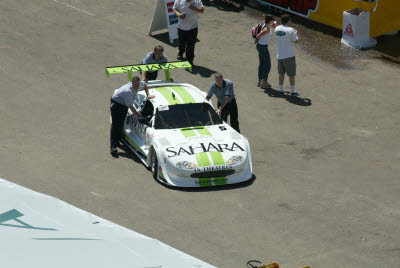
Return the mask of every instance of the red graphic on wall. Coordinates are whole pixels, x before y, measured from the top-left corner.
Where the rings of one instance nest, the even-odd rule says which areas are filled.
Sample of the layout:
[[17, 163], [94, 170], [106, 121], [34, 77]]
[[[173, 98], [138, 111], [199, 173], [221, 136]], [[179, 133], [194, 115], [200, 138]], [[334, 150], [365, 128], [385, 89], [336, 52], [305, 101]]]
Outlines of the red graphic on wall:
[[344, 33], [344, 35], [348, 35], [349, 36], [354, 37], [354, 34], [352, 29], [352, 25], [350, 24], [348, 24]]
[[165, 5], [167, 5], [167, 9], [170, 14], [171, 12], [172, 14], [173, 10], [174, 1], [170, 1]]

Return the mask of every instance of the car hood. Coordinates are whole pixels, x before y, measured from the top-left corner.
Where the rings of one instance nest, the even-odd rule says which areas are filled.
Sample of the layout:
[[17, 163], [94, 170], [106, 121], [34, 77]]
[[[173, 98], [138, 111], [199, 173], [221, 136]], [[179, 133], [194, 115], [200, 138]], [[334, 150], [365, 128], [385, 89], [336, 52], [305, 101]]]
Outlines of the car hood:
[[[190, 165], [198, 167], [215, 166], [223, 166], [230, 163], [234, 166], [243, 162], [247, 159], [248, 150], [246, 145], [247, 141], [243, 136], [225, 125], [216, 125], [218, 126], [199, 127], [168, 130], [160, 130], [157, 136], [162, 137], [157, 141], [159, 150], [161, 150], [166, 161], [174, 166], [178, 165]], [[231, 160], [235, 157], [235, 161]], [[188, 163], [182, 163], [186, 161]]]

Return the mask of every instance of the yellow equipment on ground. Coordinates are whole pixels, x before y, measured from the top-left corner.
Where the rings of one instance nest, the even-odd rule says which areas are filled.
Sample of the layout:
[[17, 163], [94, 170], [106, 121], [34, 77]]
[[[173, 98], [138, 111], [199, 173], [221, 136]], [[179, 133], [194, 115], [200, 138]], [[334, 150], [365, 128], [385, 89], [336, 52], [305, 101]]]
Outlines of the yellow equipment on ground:
[[[274, 263], [264, 264], [261, 262], [257, 260], [251, 260], [247, 262], [247, 268], [279, 268], [279, 264], [278, 263]], [[311, 268], [308, 266], [303, 266], [299, 268]]]

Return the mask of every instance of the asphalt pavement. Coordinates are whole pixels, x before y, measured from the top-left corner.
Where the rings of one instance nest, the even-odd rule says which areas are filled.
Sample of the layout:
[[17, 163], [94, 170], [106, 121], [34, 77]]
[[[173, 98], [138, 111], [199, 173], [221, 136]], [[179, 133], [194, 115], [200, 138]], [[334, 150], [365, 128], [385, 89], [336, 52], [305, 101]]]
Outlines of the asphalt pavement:
[[[156, 0], [39, 0], [35, 1], [1, 0], [0, 8], [0, 177], [29, 188], [61, 199], [73, 205], [162, 242], [218, 267], [244, 268], [248, 260], [257, 259], [266, 262], [277, 262], [282, 267], [298, 267], [306, 265], [313, 267], [399, 267], [400, 259], [400, 110], [400, 67], [365, 53], [340, 47], [340, 38], [304, 25], [297, 25], [309, 35], [299, 33], [300, 43], [314, 36], [311, 50], [303, 49], [301, 44], [295, 50], [298, 70], [296, 89], [301, 92], [300, 97], [275, 96], [278, 80], [274, 38], [270, 46], [272, 65], [269, 81], [274, 89], [265, 91], [256, 86], [258, 57], [250, 32], [252, 26], [258, 22], [262, 14], [246, 6], [244, 10], [231, 6], [213, 6], [204, 0], [205, 12], [201, 16], [193, 74], [184, 70], [171, 71], [175, 81], [189, 82], [206, 92], [214, 80], [212, 75], [217, 71], [233, 81], [239, 109], [240, 129], [249, 140], [252, 151], [254, 180], [242, 185], [192, 190], [171, 189], [156, 182], [148, 171], [132, 153], [123, 151], [117, 160], [109, 155], [109, 101], [114, 89], [127, 82], [127, 75], [105, 77], [105, 66], [136, 64], [158, 44], [163, 44], [167, 57], [176, 60], [177, 44], [170, 44], [165, 31], [148, 36]], [[348, 69], [316, 55], [327, 47], [318, 41], [325, 38], [338, 45], [331, 58], [341, 58], [343, 53], [362, 55], [353, 59]], [[286, 78], [285, 91], [291, 90]]]

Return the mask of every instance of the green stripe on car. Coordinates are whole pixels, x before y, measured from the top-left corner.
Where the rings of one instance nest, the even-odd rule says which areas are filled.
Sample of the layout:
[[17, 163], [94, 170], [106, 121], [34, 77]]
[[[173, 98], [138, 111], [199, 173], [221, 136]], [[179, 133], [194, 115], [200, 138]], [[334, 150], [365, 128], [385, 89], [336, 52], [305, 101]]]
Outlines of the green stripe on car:
[[196, 161], [197, 159], [198, 165], [199, 167], [210, 166], [210, 162], [208, 156], [206, 152], [201, 152], [203, 153], [199, 153], [195, 155], [196, 157]]
[[[225, 185], [227, 180], [225, 176], [221, 176], [223, 177], [207, 178], [199, 178], [198, 182], [200, 186], [210, 186], [214, 185], [212, 183], [215, 185]], [[211, 164], [207, 152], [204, 152], [196, 154], [196, 159], [199, 167], [203, 167], [212, 165]], [[214, 165], [225, 165], [225, 162], [221, 153], [216, 151], [213, 151], [209, 152], [213, 161]]]
[[172, 86], [169, 88], [172, 88], [181, 98], [185, 104], [188, 103], [195, 103], [195, 101], [194, 99], [186, 89], [182, 87], [178, 86]]
[[181, 128], [180, 130], [182, 134], [183, 134], [185, 138], [188, 138], [193, 136], [197, 136], [195, 132], [194, 132], [192, 128]]
[[[217, 151], [211, 151], [209, 152], [213, 160], [215, 166], [216, 165], [225, 165], [225, 162], [221, 153]], [[222, 177], [216, 177], [213, 179], [213, 183], [216, 185], [225, 185], [226, 183], [226, 177], [224, 176]]]
[[186, 128], [181, 128], [180, 130], [182, 134], [183, 134], [185, 138], [188, 138], [193, 136], [197, 136], [196, 132], [201, 136], [211, 136], [211, 133], [204, 127], [190, 127]]
[[223, 158], [221, 153], [217, 151], [211, 151], [209, 152], [213, 160], [215, 166], [216, 165], [225, 165], [225, 162]]
[[167, 101], [169, 105], [173, 105], [182, 103], [180, 101], [170, 89], [166, 87], [159, 87], [157, 88], [153, 88], [156, 90], [161, 94], [163, 95], [163, 96]]
[[199, 185], [202, 186], [212, 186], [211, 179], [212, 178], [199, 178]]
[[226, 177], [216, 177], [213, 179], [213, 183], [216, 185], [223, 185], [227, 184], [226, 181]]
[[208, 130], [207, 128], [203, 127], [195, 127], [194, 130], [196, 130], [199, 134], [201, 136], [211, 136], [211, 134]]

